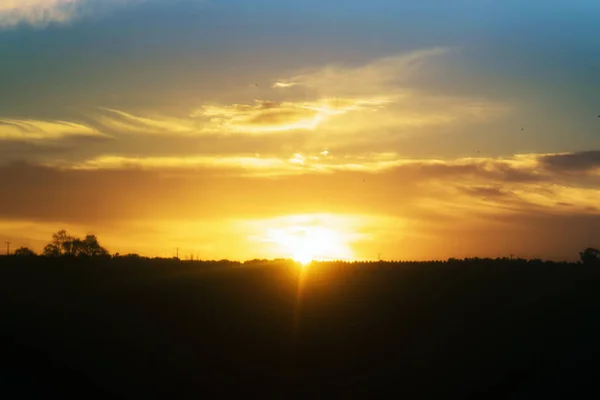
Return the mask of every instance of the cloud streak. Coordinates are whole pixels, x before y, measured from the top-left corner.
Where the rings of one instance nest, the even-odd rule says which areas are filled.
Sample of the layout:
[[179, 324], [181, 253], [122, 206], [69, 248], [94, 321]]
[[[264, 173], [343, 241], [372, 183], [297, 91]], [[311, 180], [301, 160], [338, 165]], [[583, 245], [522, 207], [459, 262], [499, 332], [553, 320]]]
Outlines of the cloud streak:
[[95, 114], [92, 118], [103, 128], [117, 133], [136, 134], [173, 135], [174, 134], [184, 136], [193, 136], [202, 131], [202, 127], [195, 120], [156, 115], [146, 116], [141, 116], [119, 110], [103, 108], [104, 114]]
[[256, 100], [254, 105], [236, 104], [229, 106], [205, 106], [193, 113], [192, 117], [203, 117], [209, 120], [205, 129], [209, 131], [231, 133], [251, 133], [249, 134], [280, 132], [298, 130], [314, 130], [332, 118], [356, 111], [370, 111], [377, 110], [387, 105], [389, 101], [384, 98], [324, 98], [309, 102], [295, 102], [291, 101], [277, 102]]
[[58, 120], [52, 121], [21, 119], [0, 119], [0, 140], [27, 141], [54, 140], [72, 136], [102, 137], [106, 137], [106, 135], [92, 127], [84, 124]]
[[349, 65], [333, 64], [318, 68], [292, 73], [290, 77], [277, 79], [271, 87], [280, 93], [290, 96], [314, 96], [318, 98], [336, 97], [344, 99], [360, 98], [372, 98], [385, 100], [387, 106], [380, 108], [376, 118], [368, 113], [359, 113], [353, 114], [333, 128], [348, 131], [395, 129], [398, 133], [415, 134], [417, 129], [453, 125], [461, 123], [490, 121], [507, 115], [512, 111], [510, 105], [480, 97], [453, 96], [429, 92], [419, 87], [418, 80], [431, 72], [436, 74], [446, 55], [453, 53], [453, 48], [432, 48], [376, 59], [362, 65]]
[[255, 154], [190, 156], [176, 157], [153, 157], [117, 155], [108, 155], [100, 156], [81, 162], [69, 163], [59, 162], [46, 164], [45, 166], [76, 170], [122, 170], [126, 169], [159, 170], [177, 170], [190, 171], [202, 169], [224, 169], [240, 173], [246, 176], [284, 176], [304, 174], [326, 174], [343, 171], [365, 172], [374, 173], [389, 170], [395, 167], [428, 164], [434, 165], [435, 161], [417, 161], [403, 160], [394, 153], [379, 153], [363, 155], [332, 156], [328, 151], [316, 154], [304, 155], [298, 152], [287, 157], [263, 156]]
[[575, 153], [566, 153], [549, 155], [541, 158], [540, 161], [546, 168], [556, 171], [573, 172], [577, 173], [580, 172], [592, 172], [600, 169], [600, 151], [594, 150], [596, 151], [587, 151]]
[[335, 95], [378, 94], [388, 91], [392, 88], [405, 87], [410, 84], [412, 79], [421, 75], [424, 67], [431, 64], [435, 60], [451, 52], [451, 48], [431, 48], [377, 59], [360, 66], [350, 66], [338, 64], [332, 64], [319, 68], [297, 72], [291, 77], [278, 79], [271, 87], [279, 89], [286, 89], [301, 86], [313, 89], [323, 95]]
[[[163, 157], [155, 157], [116, 155], [103, 155], [78, 163], [63, 164], [61, 168], [74, 169], [105, 169], [148, 168], [153, 169], [172, 168], [176, 169], [215, 168], [231, 167], [246, 170], [269, 170], [273, 175], [318, 174], [348, 171], [376, 174], [394, 174], [400, 171], [425, 179], [445, 179], [449, 177], [460, 177], [462, 183], [472, 180], [485, 179], [506, 183], [561, 183], [574, 178], [570, 170], [559, 170], [546, 164], [548, 158], [559, 156], [550, 154], [521, 154], [503, 158], [409, 159], [394, 152], [353, 154], [338, 154], [324, 151], [317, 153], [294, 153], [286, 156], [246, 154]], [[587, 173], [600, 179], [600, 175], [595, 174], [597, 166], [589, 165], [587, 169], [580, 169], [578, 176], [585, 179]], [[573, 158], [586, 153], [569, 153]], [[59, 166], [55, 164], [48, 166]]]
[[146, 0], [27, 0], [0, 0], [0, 29], [8, 29], [23, 24], [34, 26], [39, 28], [47, 26], [52, 23], [56, 23], [63, 24], [88, 15], [94, 12], [102, 12], [128, 4], [135, 3], [139, 3]]
[[[15, 199], [24, 197], [33, 205], [41, 197], [58, 195], [57, 186], [69, 192], [78, 192], [72, 196], [83, 201], [121, 194], [109, 202], [117, 204], [121, 197], [134, 196], [125, 203], [145, 203], [149, 208], [174, 206], [209, 213], [214, 209], [233, 214], [263, 211], [272, 215], [298, 210], [335, 208], [341, 212], [362, 212], [367, 207], [388, 215], [434, 220], [453, 219], [458, 215], [487, 216], [542, 212], [560, 215], [575, 213], [599, 214], [600, 178], [592, 185], [547, 169], [539, 162], [523, 162], [523, 157], [498, 159], [409, 160], [390, 154], [380, 154], [322, 159], [313, 156], [294, 154], [287, 159], [244, 155], [225, 157], [150, 157], [102, 156], [76, 165], [35, 167], [15, 163], [0, 167], [0, 176], [7, 185], [13, 185], [15, 190], [4, 196], [5, 209], [23, 208]], [[240, 204], [239, 193], [243, 193], [243, 204], [252, 204], [250, 211]], [[203, 210], [196, 210], [198, 199], [202, 199]], [[530, 160], [540, 159], [546, 155], [529, 155]], [[145, 194], [139, 198], [131, 194], [138, 191]]]
[[[424, 68], [450, 51], [442, 48], [419, 51], [375, 60], [360, 66], [331, 65], [297, 74], [286, 80], [280, 80], [253, 102], [244, 101], [228, 103], [207, 102], [202, 105], [192, 104], [176, 114], [166, 114], [160, 109], [147, 109], [127, 110], [105, 107], [85, 115], [89, 125], [79, 123], [56, 121], [63, 126], [46, 127], [47, 134], [39, 133], [45, 129], [37, 125], [26, 127], [18, 121], [4, 119], [2, 137], [38, 139], [70, 134], [77, 130], [82, 133], [105, 132], [115, 137], [131, 135], [150, 135], [164, 139], [178, 137], [261, 136], [287, 135], [291, 137], [298, 133], [311, 133], [311, 147], [339, 146], [350, 147], [358, 145], [363, 148], [385, 141], [393, 131], [395, 137], [413, 135], [472, 122], [487, 122], [507, 115], [511, 110], [510, 106], [484, 98], [443, 95], [420, 90], [414, 78], [419, 76]], [[296, 86], [312, 87], [310, 94], [298, 94]]]
[[244, 156], [213, 156], [169, 157], [135, 157], [107, 155], [94, 158], [78, 164], [64, 166], [68, 169], [81, 170], [101, 170], [105, 169], [110, 170], [136, 169], [149, 170], [162, 170], [177, 169], [190, 170], [210, 168], [217, 169], [260, 170], [268, 170], [272, 172], [285, 170], [286, 165], [285, 161], [277, 158], [267, 158]]
[[[4, 220], [88, 224], [104, 227], [136, 221], [152, 221], [153, 226], [185, 216], [186, 223], [193, 221], [269, 218], [310, 213], [358, 214], [376, 211], [388, 224], [368, 228], [382, 250], [389, 254], [401, 244], [421, 251], [423, 256], [468, 254], [490, 251], [531, 251], [552, 244], [551, 249], [563, 249], [560, 254], [546, 253], [549, 257], [576, 252], [583, 241], [593, 238], [599, 217], [600, 176], [592, 182], [583, 179], [588, 169], [579, 174], [551, 169], [541, 161], [556, 154], [526, 154], [503, 158], [405, 159], [394, 153], [344, 155], [328, 154], [293, 154], [288, 157], [230, 156], [162, 157], [100, 156], [78, 164], [38, 166], [15, 163], [0, 166], [0, 180], [12, 190], [0, 192], [0, 222]], [[547, 221], [560, 221], [564, 229], [552, 232], [542, 228]], [[40, 207], [39, 198], [54, 207]], [[358, 245], [373, 250], [361, 241]], [[227, 233], [240, 231], [233, 227]]]

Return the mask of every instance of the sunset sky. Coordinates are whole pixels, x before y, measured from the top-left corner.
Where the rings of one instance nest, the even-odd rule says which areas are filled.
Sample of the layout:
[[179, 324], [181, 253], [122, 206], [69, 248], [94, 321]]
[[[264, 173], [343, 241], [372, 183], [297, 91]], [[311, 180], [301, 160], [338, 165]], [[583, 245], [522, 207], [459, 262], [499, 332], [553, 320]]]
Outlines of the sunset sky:
[[440, 259], [471, 256], [515, 256], [573, 260], [584, 247], [600, 247], [600, 2], [596, 0], [417, 0], [0, 0], [0, 244], [11, 240], [13, 248], [24, 245], [40, 251], [55, 231], [63, 228], [78, 236], [93, 232], [112, 253], [134, 252], [150, 256], [199, 256], [206, 259], [244, 259], [284, 257], [330, 259]]

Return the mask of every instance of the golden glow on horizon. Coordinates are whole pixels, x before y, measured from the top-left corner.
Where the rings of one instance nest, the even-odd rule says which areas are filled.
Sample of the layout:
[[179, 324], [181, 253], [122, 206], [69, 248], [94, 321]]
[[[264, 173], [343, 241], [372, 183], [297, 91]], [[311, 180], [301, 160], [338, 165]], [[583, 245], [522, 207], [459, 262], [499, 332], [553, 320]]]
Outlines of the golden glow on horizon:
[[306, 265], [313, 260], [335, 258], [342, 256], [342, 258], [352, 258], [351, 253], [347, 247], [342, 241], [339, 233], [331, 229], [319, 227], [294, 227], [287, 229], [273, 229], [267, 233], [271, 240], [280, 245], [294, 260]]
[[[165, 109], [134, 109], [130, 112], [104, 106], [78, 123], [65, 118], [37, 119], [0, 118], [0, 141], [45, 141], [60, 150], [63, 140], [73, 140], [73, 146], [88, 146], [84, 152], [65, 155], [43, 154], [36, 163], [49, 169], [59, 168], [59, 174], [48, 175], [47, 185], [61, 187], [84, 176], [90, 179], [93, 195], [74, 185], [57, 210], [46, 215], [33, 200], [38, 188], [24, 180], [21, 202], [32, 209], [32, 221], [71, 221], [57, 225], [37, 222], [38, 231], [23, 230], [11, 220], [6, 239], [31, 245], [39, 252], [53, 231], [64, 228], [80, 233], [92, 228], [104, 245], [115, 252], [139, 252], [146, 255], [172, 256], [175, 248], [188, 255], [209, 259], [291, 258], [305, 265], [314, 260], [345, 259], [375, 259], [380, 251], [388, 257], [415, 258], [433, 254], [454, 255], [457, 247], [451, 244], [457, 229], [470, 232], [461, 222], [488, 227], [491, 221], [514, 219], [532, 210], [563, 216], [598, 214], [597, 201], [600, 191], [584, 180], [570, 184], [573, 174], [543, 160], [571, 153], [529, 153], [491, 157], [468, 149], [460, 156], [411, 157], [411, 149], [396, 147], [395, 139], [432, 131], [437, 127], [451, 128], [508, 116], [514, 107], [492, 99], [431, 92], [409, 84], [420, 72], [419, 65], [430, 64], [450, 49], [434, 49], [374, 60], [358, 67], [329, 65], [275, 81], [270, 88], [254, 85], [251, 93], [232, 93], [220, 98], [197, 97]], [[110, 213], [82, 212], [92, 197], [96, 204], [111, 203]], [[119, 179], [120, 174], [145, 177], [139, 183], [140, 195], [130, 194], [131, 182]], [[492, 254], [501, 243], [495, 242], [485, 248]], [[585, 171], [587, 178], [599, 173], [598, 167]], [[98, 152], [90, 145], [101, 140]], [[591, 164], [589, 155], [579, 163]], [[445, 228], [454, 233], [440, 237]], [[20, 202], [11, 199], [7, 209]], [[474, 247], [472, 238], [462, 239]], [[332, 210], [345, 214], [327, 214]]]
[[314, 260], [343, 259], [355, 259], [354, 254], [349, 245], [348, 240], [348, 232], [341, 232], [335, 228], [321, 226], [322, 222], [312, 223], [308, 221], [298, 221], [296, 224], [292, 223], [287, 226], [271, 228], [267, 229], [265, 238], [262, 241], [276, 244], [278, 252], [305, 265]]

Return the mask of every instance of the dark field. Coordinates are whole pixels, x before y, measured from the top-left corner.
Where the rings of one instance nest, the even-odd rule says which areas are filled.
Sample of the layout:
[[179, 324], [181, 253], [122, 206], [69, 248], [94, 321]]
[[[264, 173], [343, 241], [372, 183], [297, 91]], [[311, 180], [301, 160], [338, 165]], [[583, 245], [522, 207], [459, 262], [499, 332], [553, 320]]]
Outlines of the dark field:
[[523, 398], [596, 398], [600, 393], [596, 382], [600, 349], [600, 267], [506, 260], [439, 263], [314, 264], [304, 271], [287, 261], [246, 264], [183, 262], [172, 260], [52, 260], [39, 257], [30, 259], [0, 258], [0, 390], [2, 399], [74, 394], [82, 398], [198, 398], [215, 395], [242, 395], [254, 398], [333, 397], [368, 398], [387, 394], [407, 398]]

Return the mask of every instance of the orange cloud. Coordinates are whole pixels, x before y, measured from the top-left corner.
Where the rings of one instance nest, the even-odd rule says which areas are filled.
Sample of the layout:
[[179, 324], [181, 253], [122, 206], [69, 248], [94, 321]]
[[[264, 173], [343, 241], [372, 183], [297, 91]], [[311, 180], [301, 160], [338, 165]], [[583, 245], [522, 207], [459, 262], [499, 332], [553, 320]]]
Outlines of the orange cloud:
[[[27, 221], [40, 221], [52, 226], [94, 227], [97, 233], [111, 236], [106, 242], [111, 248], [148, 250], [150, 255], [161, 251], [151, 237], [166, 237], [180, 245], [207, 254], [246, 258], [289, 254], [287, 246], [304, 245], [293, 238], [302, 232], [327, 233], [321, 227], [337, 232], [333, 238], [338, 249], [329, 256], [342, 255], [349, 249], [358, 257], [373, 256], [382, 251], [388, 258], [393, 254], [408, 258], [496, 254], [500, 251], [517, 252], [550, 246], [551, 250], [564, 249], [563, 253], [546, 253], [549, 257], [564, 254], [585, 239], [599, 218], [600, 182], [597, 175], [587, 173], [595, 168], [589, 154], [570, 153], [569, 166], [575, 157], [584, 159], [588, 166], [577, 174], [548, 165], [548, 158], [567, 156], [563, 154], [525, 154], [503, 158], [405, 159], [394, 153], [343, 155], [330, 151], [326, 154], [290, 154], [285, 157], [229, 156], [202, 156], [182, 160], [176, 157], [98, 157], [79, 164], [57, 168], [11, 164], [0, 167], [0, 180], [12, 190], [0, 193], [0, 221], [21, 221], [22, 228], [7, 229], [19, 238]], [[377, 219], [350, 225], [345, 216], [361, 216], [374, 213]], [[320, 253], [321, 249], [309, 239], [306, 252]], [[54, 207], [39, 207], [39, 198], [51, 203]], [[549, 232], [551, 226], [561, 227], [560, 234]], [[334, 215], [329, 218], [306, 218], [325, 214]], [[335, 242], [341, 234], [345, 238], [341, 243]], [[212, 225], [220, 227], [216, 235]]]
[[160, 170], [171, 169], [181, 169], [186, 170], [202, 168], [220, 168], [248, 170], [268, 170], [275, 173], [284, 170], [287, 166], [286, 162], [280, 159], [274, 158], [267, 158], [256, 156], [252, 157], [248, 156], [203, 156], [181, 157], [138, 157], [116, 156], [101, 156], [79, 163], [73, 165], [49, 164], [53, 166], [60, 166], [76, 170], [98, 170], [105, 169], [118, 170], [131, 168], [140, 169]]
[[377, 98], [360, 99], [356, 98], [324, 98], [310, 102], [276, 102], [256, 100], [256, 105], [235, 104], [230, 106], [205, 106], [193, 113], [192, 117], [204, 117], [209, 119], [207, 129], [215, 132], [254, 133], [266, 133], [297, 130], [313, 130], [333, 117], [343, 115], [352, 111], [374, 109], [384, 106], [388, 103], [385, 99]]
[[0, 119], [0, 139], [11, 140], [31, 141], [36, 140], [51, 140], [63, 138], [69, 136], [92, 136], [105, 137], [107, 136], [94, 128], [83, 124], [65, 121], [49, 121], [21, 119]]
[[176, 134], [184, 136], [191, 136], [195, 135], [203, 129], [194, 121], [189, 119], [166, 117], [158, 115], [148, 116], [139, 116], [119, 110], [111, 109], [104, 109], [105, 114], [97, 114], [92, 118], [105, 129], [120, 133], [143, 134], [166, 135]]

